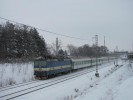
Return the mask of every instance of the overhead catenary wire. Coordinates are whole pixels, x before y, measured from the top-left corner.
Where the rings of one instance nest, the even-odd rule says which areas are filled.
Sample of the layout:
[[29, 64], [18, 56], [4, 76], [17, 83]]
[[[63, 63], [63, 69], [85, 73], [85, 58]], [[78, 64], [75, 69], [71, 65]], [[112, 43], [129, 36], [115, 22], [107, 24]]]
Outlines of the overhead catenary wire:
[[47, 30], [39, 28], [34, 26], [28, 25], [18, 22], [11, 20], [10, 20], [6, 18], [0, 17], [0, 19], [1, 19], [11, 22], [22, 25], [25, 25], [29, 27], [34, 28], [38, 30], [52, 34], [65, 37], [70, 38], [81, 40], [87, 40], [89, 39], [84, 39], [71, 36], [65, 35], [58, 33]]

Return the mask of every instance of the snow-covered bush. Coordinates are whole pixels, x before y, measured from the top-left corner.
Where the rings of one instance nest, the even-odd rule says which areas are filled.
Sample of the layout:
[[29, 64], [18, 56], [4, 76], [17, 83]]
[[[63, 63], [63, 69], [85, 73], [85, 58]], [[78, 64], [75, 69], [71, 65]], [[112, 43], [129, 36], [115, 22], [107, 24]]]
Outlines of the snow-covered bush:
[[31, 62], [27, 63], [8, 63], [0, 64], [0, 87], [3, 87], [9, 85], [16, 84], [24, 82], [26, 82], [30, 81], [34, 79], [34, 76], [33, 63]]

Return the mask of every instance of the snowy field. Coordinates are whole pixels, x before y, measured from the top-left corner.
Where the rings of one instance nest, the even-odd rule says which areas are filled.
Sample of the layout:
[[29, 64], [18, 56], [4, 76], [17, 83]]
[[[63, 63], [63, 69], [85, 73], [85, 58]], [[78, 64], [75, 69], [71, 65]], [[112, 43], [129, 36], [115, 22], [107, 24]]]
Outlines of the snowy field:
[[30, 81], [34, 79], [33, 75], [34, 73], [33, 67], [33, 63], [29, 62], [31, 63], [12, 63], [12, 64], [10, 63], [0, 64], [0, 87], [4, 87], [8, 85], [18, 84], [19, 83], [26, 82]]
[[115, 67], [113, 64], [108, 66], [104, 68], [99, 70], [100, 77], [99, 78], [95, 77], [95, 72], [92, 72], [76, 78], [71, 80], [66, 81], [62, 83], [57, 84], [47, 88], [39, 90], [29, 94], [16, 98], [14, 99], [17, 100], [133, 100], [133, 94], [132, 96], [133, 90], [133, 64], [129, 64], [127, 61], [124, 65], [124, 66]]

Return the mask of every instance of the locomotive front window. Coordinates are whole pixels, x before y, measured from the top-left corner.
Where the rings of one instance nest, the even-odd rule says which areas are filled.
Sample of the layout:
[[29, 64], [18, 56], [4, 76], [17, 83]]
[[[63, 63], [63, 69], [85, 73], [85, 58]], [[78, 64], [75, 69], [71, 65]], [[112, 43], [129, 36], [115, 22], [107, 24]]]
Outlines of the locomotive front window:
[[35, 61], [34, 64], [34, 66], [46, 66], [46, 61]]

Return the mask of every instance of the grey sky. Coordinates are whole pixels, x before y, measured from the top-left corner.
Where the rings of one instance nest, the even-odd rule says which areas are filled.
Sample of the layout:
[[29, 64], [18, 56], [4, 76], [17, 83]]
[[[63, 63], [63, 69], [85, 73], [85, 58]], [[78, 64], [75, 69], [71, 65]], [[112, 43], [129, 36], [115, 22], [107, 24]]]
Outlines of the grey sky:
[[49, 33], [39, 31], [46, 41], [49, 44], [55, 41], [56, 36], [57, 37], [62, 41], [64, 47], [68, 44], [72, 44], [76, 46], [79, 46], [85, 44], [93, 45], [91, 44], [95, 41], [92, 41], [92, 36], [93, 38], [96, 33], [99, 37], [99, 45], [103, 45], [103, 38], [105, 35], [106, 39], [106, 43], [107, 47], [111, 50], [114, 50], [118, 45], [119, 50], [127, 50], [131, 51], [133, 48], [132, 46], [133, 44], [133, 0], [0, 0], [0, 16], [9, 19], [26, 24], [51, 31], [66, 35], [69, 35], [75, 37], [88, 39], [88, 41], [83, 41], [64, 37], [53, 35]]

